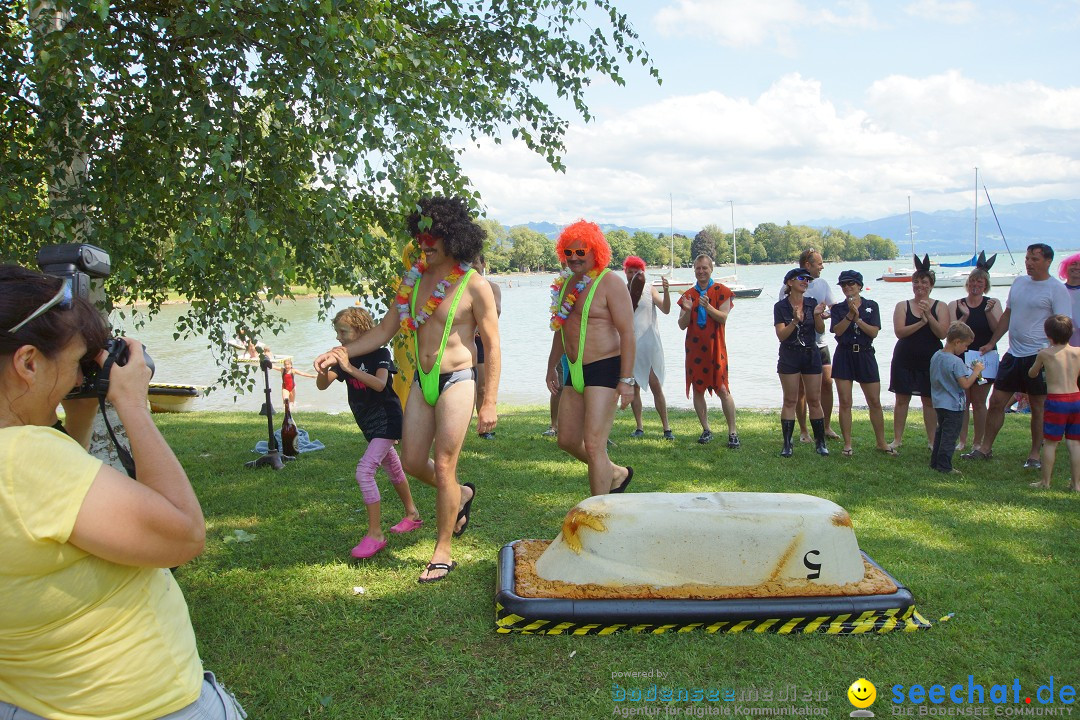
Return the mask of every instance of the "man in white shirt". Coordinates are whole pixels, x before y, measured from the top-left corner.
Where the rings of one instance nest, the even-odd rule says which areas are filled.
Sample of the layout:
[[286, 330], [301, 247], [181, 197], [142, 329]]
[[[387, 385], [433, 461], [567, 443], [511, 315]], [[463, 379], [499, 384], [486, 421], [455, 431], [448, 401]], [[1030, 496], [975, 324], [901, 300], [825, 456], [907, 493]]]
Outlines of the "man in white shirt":
[[1047, 390], [1044, 376], [1029, 378], [1027, 372], [1034, 364], [1038, 352], [1049, 344], [1042, 326], [1048, 317], [1058, 314], [1071, 316], [1072, 307], [1069, 294], [1064, 285], [1049, 273], [1054, 254], [1052, 247], [1038, 242], [1027, 247], [1025, 261], [1027, 276], [1016, 279], [1009, 292], [1006, 309], [989, 343], [979, 350], [987, 353], [1008, 330], [1009, 336], [1009, 349], [1001, 359], [989, 405], [983, 444], [962, 456], [966, 459], [990, 459], [993, 443], [1004, 422], [1004, 413], [1016, 392], [1027, 393], [1031, 410], [1031, 446], [1023, 468], [1036, 469], [1042, 467], [1039, 458], [1042, 436], [1044, 409]]

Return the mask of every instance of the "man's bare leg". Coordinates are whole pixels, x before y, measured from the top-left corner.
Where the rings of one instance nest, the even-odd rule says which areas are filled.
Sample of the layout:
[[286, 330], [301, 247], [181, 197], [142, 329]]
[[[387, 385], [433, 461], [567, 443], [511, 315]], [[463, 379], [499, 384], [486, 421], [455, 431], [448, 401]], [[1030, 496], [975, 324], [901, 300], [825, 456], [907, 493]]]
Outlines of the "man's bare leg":
[[736, 407], [732, 396], [728, 388], [722, 388], [717, 393], [719, 396], [723, 413], [728, 427], [728, 433], [732, 434], [737, 432], [736, 423]]
[[[459, 485], [457, 481], [457, 462], [472, 414], [475, 389], [474, 383], [467, 381], [454, 384], [441, 395], [435, 407], [431, 409], [416, 386], [410, 394], [405, 415], [405, 431], [402, 441], [402, 460], [407, 473], [436, 488], [436, 517], [437, 539], [430, 563], [448, 563], [452, 561], [451, 546], [452, 534], [455, 530], [458, 512], [472, 496], [470, 490]], [[425, 580], [444, 575], [448, 572], [440, 569], [423, 572], [420, 578]], [[434, 444], [434, 459], [427, 457]]]
[[575, 391], [564, 389], [559, 408], [559, 447], [588, 466], [591, 495], [608, 494], [612, 488], [620, 486], [629, 473], [625, 467], [614, 465], [607, 456], [607, 441], [615, 413], [617, 396], [614, 389], [591, 386], [585, 388], [585, 394], [579, 394]]
[[1045, 407], [1046, 395], [1029, 395], [1029, 404], [1031, 412], [1030, 428], [1031, 434], [1031, 445], [1028, 456], [1029, 459], [1038, 459], [1043, 438], [1043, 423]]
[[1004, 411], [1011, 401], [1014, 393], [1010, 391], [1000, 390], [995, 387], [992, 392], [986, 418], [983, 440], [979, 448], [982, 453], [988, 455], [992, 452], [994, 442], [1004, 423]]
[[708, 416], [708, 407], [704, 392], [697, 389], [697, 387], [692, 388], [694, 408], [702, 428], [703, 432], [710, 432]]

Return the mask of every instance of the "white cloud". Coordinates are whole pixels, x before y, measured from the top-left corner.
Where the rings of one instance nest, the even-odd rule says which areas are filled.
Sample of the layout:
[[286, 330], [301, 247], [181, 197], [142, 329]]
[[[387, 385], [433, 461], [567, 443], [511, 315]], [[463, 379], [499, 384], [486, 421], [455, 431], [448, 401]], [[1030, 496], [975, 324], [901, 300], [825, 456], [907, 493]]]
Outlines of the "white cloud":
[[541, 219], [566, 223], [578, 217], [641, 226], [667, 227], [669, 193], [673, 196], [676, 226], [688, 229], [711, 223], [728, 225], [727, 200], [735, 200], [736, 222], [742, 226], [834, 216], [876, 217], [905, 211], [908, 193], [917, 209], [926, 211], [963, 207], [969, 202], [972, 168], [977, 165], [998, 204], [1053, 197], [1080, 198], [1080, 88], [1058, 90], [1033, 82], [993, 85], [980, 84], [955, 71], [922, 78], [894, 75], [868, 87], [861, 107], [836, 107], [820, 82], [794, 74], [783, 76], [757, 98], [735, 98], [716, 91], [673, 97], [658, 103], [640, 106], [589, 125], [573, 124], [567, 139], [566, 175], [556, 173], [518, 144], [486, 144], [465, 154], [465, 166], [489, 206], [489, 216], [511, 224]]
[[773, 42], [782, 49], [788, 49], [792, 44], [791, 33], [806, 24], [829, 26], [868, 28], [876, 25], [870, 6], [865, 0], [841, 0], [835, 3], [835, 9], [810, 10], [801, 0], [770, 0], [766, 2], [746, 2], [742, 0], [678, 0], [674, 4], [663, 7], [655, 14], [655, 22], [662, 33], [672, 35], [707, 36], [726, 46], [735, 47], [750, 47]]
[[949, 24], [959, 25], [969, 23], [975, 18], [977, 10], [976, 4], [970, 0], [917, 0], [904, 6], [904, 12], [914, 17]]

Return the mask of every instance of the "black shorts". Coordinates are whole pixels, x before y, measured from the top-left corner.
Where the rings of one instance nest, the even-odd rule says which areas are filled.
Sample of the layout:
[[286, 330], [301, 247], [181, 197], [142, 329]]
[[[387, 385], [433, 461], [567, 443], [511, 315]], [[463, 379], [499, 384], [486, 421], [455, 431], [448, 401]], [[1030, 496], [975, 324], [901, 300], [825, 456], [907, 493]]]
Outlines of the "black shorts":
[[816, 346], [804, 347], [797, 347], [781, 344], [779, 352], [779, 357], [777, 367], [777, 373], [782, 375], [789, 374], [822, 374], [822, 368], [821, 355]]
[[846, 380], [861, 383], [880, 383], [880, 374], [873, 345], [865, 344], [838, 345], [832, 368], [832, 376], [834, 380]]
[[1015, 357], [1007, 351], [1001, 359], [994, 383], [994, 389], [1012, 393], [1019, 392], [1037, 396], [1044, 396], [1048, 393], [1044, 373], [1040, 373], [1035, 379], [1028, 376], [1028, 371], [1035, 363], [1037, 355], [1019, 357]]
[[823, 366], [832, 364], [832, 359], [830, 349], [827, 345], [825, 346], [818, 346], [819, 354], [821, 359], [821, 363]]
[[597, 386], [615, 389], [619, 381], [621, 365], [621, 356], [613, 356], [582, 365], [582, 373], [585, 386]]

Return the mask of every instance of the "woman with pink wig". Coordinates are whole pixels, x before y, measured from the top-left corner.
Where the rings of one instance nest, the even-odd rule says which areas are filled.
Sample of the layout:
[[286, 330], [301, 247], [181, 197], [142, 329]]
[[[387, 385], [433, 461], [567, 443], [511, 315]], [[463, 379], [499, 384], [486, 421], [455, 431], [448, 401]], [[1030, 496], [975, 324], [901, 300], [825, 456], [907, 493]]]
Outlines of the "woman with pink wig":
[[1080, 346], [1080, 252], [1064, 259], [1058, 269], [1059, 277], [1064, 281], [1072, 303], [1072, 317], [1074, 328], [1069, 344], [1073, 346]]
[[636, 380], [634, 399], [631, 404], [637, 426], [631, 437], [643, 437], [641, 387], [647, 385], [652, 393], [656, 410], [662, 422], [664, 439], [674, 440], [668, 421], [666, 402], [662, 387], [665, 367], [663, 349], [659, 332], [657, 310], [665, 314], [670, 312], [671, 303], [667, 277], [662, 277], [663, 299], [656, 288], [648, 285], [645, 274], [646, 264], [642, 258], [632, 255], [626, 258], [623, 264], [634, 312], [634, 325], [636, 348], [633, 374]]

